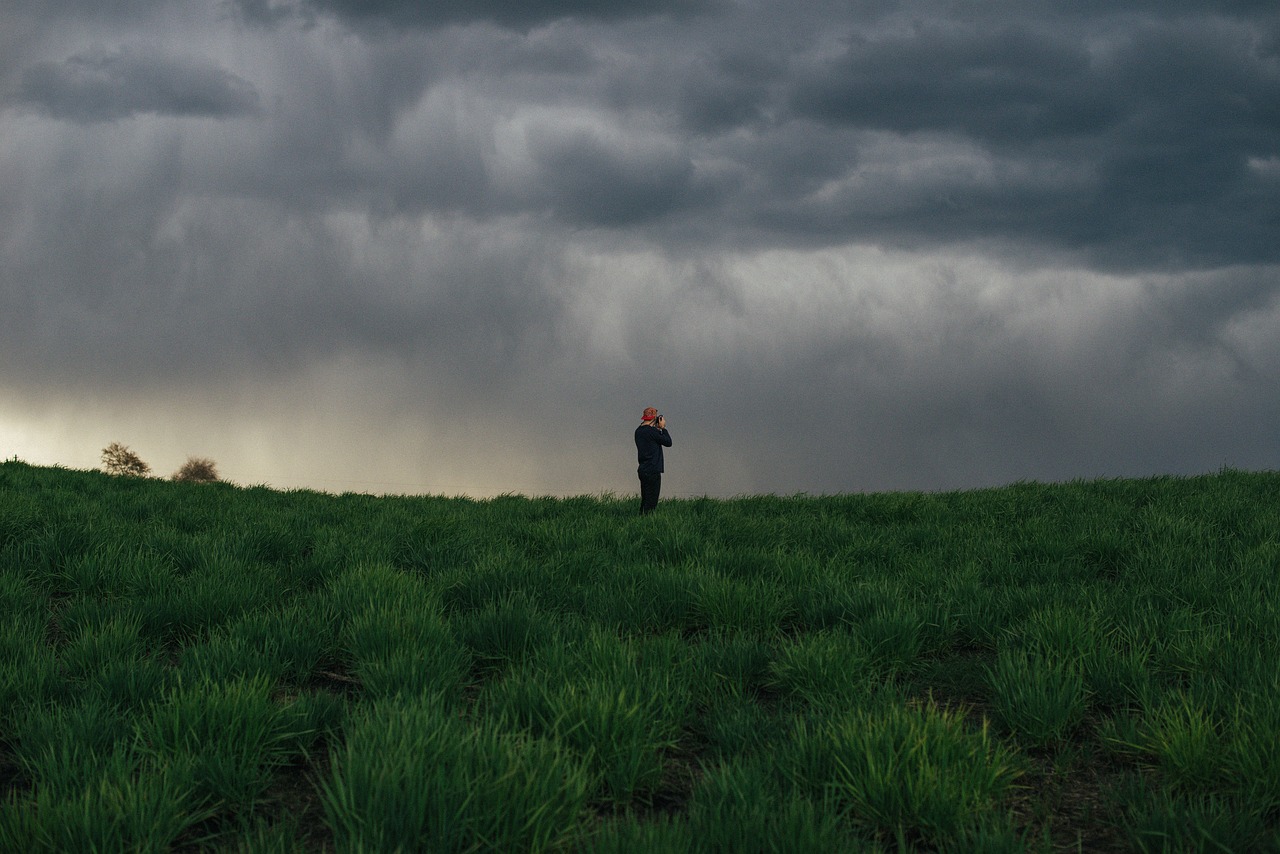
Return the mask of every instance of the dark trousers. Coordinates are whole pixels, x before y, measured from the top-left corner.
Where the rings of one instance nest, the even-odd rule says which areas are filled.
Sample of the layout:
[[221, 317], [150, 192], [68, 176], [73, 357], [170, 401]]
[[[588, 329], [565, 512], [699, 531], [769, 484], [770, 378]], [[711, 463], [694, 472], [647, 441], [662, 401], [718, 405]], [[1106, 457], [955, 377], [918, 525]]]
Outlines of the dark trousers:
[[661, 473], [648, 474], [642, 473], [639, 475], [641, 495], [641, 513], [646, 514], [654, 510], [658, 503], [661, 484]]

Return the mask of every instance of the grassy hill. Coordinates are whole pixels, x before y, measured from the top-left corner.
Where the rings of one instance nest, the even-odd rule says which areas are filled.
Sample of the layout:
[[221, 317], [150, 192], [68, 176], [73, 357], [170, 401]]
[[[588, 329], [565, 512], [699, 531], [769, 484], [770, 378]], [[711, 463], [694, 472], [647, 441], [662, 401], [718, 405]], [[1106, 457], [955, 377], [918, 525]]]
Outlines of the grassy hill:
[[1204, 477], [1037, 484], [959, 493], [673, 500], [641, 519], [633, 499], [375, 497], [166, 482], [0, 463], [0, 851], [817, 851], [1280, 850], [1280, 474], [1226, 471]]

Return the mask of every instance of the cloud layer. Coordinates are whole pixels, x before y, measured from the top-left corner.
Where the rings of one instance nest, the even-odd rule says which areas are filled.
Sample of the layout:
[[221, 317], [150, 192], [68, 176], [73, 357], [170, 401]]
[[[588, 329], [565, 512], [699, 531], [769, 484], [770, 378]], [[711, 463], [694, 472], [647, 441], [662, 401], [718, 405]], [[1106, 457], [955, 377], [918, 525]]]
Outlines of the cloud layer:
[[72, 56], [60, 62], [39, 62], [26, 69], [22, 77], [21, 99], [56, 118], [76, 122], [98, 122], [126, 118], [142, 113], [177, 116], [229, 117], [256, 113], [259, 106], [258, 94], [248, 82], [212, 64], [121, 48], [112, 54], [98, 50]]
[[1277, 295], [1280, 275], [1280, 13], [1268, 2], [985, 3], [710, 0], [706, 2], [356, 3], [345, 0], [241, 0], [225, 2], [12, 3], [12, 28], [0, 38], [0, 387], [0, 437], [27, 456], [89, 466], [111, 439], [166, 457], [212, 454], [233, 479], [379, 491], [578, 492], [632, 489], [628, 432], [643, 405], [661, 405], [673, 425], [671, 489], [684, 494], [966, 487], [1016, 480], [1274, 466]]

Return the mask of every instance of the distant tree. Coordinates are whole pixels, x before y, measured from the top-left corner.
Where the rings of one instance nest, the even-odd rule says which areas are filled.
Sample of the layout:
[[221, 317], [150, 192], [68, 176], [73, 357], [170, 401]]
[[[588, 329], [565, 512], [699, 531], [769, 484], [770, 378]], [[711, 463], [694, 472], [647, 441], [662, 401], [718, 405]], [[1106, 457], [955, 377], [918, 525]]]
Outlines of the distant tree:
[[175, 481], [182, 482], [204, 483], [217, 482], [219, 478], [214, 460], [205, 458], [190, 457], [171, 478]]
[[102, 460], [105, 472], [112, 475], [118, 475], [142, 477], [150, 473], [150, 466], [141, 459], [136, 453], [126, 446], [118, 442], [113, 442], [102, 450]]

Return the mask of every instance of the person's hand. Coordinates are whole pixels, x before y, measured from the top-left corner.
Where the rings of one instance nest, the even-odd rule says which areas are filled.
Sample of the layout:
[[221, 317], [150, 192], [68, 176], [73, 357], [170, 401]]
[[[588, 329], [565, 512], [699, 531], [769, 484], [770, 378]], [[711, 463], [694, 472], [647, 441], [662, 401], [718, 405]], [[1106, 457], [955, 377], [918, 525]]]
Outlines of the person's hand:
[[659, 416], [656, 422], [656, 426], [660, 429], [665, 429], [665, 416]]

